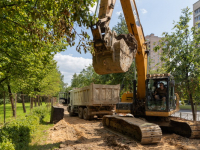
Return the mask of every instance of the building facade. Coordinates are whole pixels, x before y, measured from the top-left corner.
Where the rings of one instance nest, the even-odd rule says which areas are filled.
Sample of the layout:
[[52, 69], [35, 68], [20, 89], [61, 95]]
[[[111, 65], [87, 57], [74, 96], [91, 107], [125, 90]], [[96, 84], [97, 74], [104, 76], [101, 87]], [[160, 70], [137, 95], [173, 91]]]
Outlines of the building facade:
[[149, 34], [151, 35], [147, 35], [145, 38], [147, 43], [147, 47], [149, 51], [149, 70], [157, 70], [158, 68], [158, 67], [162, 66], [162, 61], [161, 63], [160, 58], [162, 51], [163, 50], [160, 50], [156, 52], [153, 50], [156, 45], [159, 45], [159, 40], [162, 38], [154, 35], [155, 34]]
[[200, 26], [200, 0], [198, 1], [197, 2], [193, 4], [193, 25], [194, 27], [197, 23], [198, 29]]

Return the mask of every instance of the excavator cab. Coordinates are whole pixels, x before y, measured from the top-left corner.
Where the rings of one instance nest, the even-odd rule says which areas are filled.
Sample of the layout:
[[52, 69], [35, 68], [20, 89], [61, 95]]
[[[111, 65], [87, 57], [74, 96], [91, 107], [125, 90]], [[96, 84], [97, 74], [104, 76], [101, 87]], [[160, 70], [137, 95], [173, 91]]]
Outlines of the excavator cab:
[[[159, 74], [149, 75], [148, 73], [146, 81], [146, 101], [145, 110], [146, 116], [158, 116], [167, 117], [179, 110], [178, 106], [179, 102], [177, 101], [176, 103], [176, 97], [174, 93], [174, 88], [175, 84], [173, 76], [169, 74]], [[164, 86], [162, 89], [163, 93], [161, 94], [156, 91], [158, 91], [162, 88], [159, 86]]]

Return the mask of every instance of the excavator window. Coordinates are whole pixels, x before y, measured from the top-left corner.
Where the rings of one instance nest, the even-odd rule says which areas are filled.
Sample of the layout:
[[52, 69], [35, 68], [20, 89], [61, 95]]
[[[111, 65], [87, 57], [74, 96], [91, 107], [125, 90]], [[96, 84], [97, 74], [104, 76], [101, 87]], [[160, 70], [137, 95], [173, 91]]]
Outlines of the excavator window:
[[[168, 100], [168, 84], [167, 79], [149, 79], [147, 83], [148, 88], [147, 89], [147, 109], [153, 111], [165, 111], [167, 110], [166, 105], [166, 104]], [[161, 87], [162, 86], [164, 87]]]

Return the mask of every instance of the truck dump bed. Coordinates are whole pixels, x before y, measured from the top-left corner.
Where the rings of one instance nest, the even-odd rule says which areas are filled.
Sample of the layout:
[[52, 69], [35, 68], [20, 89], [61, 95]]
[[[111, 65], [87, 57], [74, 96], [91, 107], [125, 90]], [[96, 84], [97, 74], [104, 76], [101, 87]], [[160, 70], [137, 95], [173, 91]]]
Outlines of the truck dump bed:
[[93, 83], [89, 86], [77, 89], [74, 90], [70, 92], [70, 97], [71, 105], [87, 106], [91, 106], [108, 105], [114, 105], [119, 102], [119, 97], [120, 87], [119, 83], [118, 85], [109, 85], [93, 84]]

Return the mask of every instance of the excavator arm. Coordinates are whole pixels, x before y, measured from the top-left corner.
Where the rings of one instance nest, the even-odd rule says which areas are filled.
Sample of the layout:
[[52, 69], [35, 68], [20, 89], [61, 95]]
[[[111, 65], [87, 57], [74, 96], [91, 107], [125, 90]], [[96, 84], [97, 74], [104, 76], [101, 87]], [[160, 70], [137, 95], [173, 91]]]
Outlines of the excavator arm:
[[135, 0], [121, 0], [121, 3], [127, 25], [129, 33], [128, 35], [118, 35], [113, 31], [109, 28], [109, 25], [115, 4], [116, 0], [101, 0], [99, 12], [99, 21], [91, 28], [94, 40], [94, 45], [95, 53], [93, 56], [93, 65], [94, 69], [98, 74], [102, 74], [119, 73], [127, 72], [132, 63], [134, 58], [136, 59], [136, 64], [138, 81], [137, 94], [137, 99], [145, 99], [145, 83], [147, 71], [147, 53], [148, 55], [147, 47], [145, 41], [143, 30], [140, 22]]

